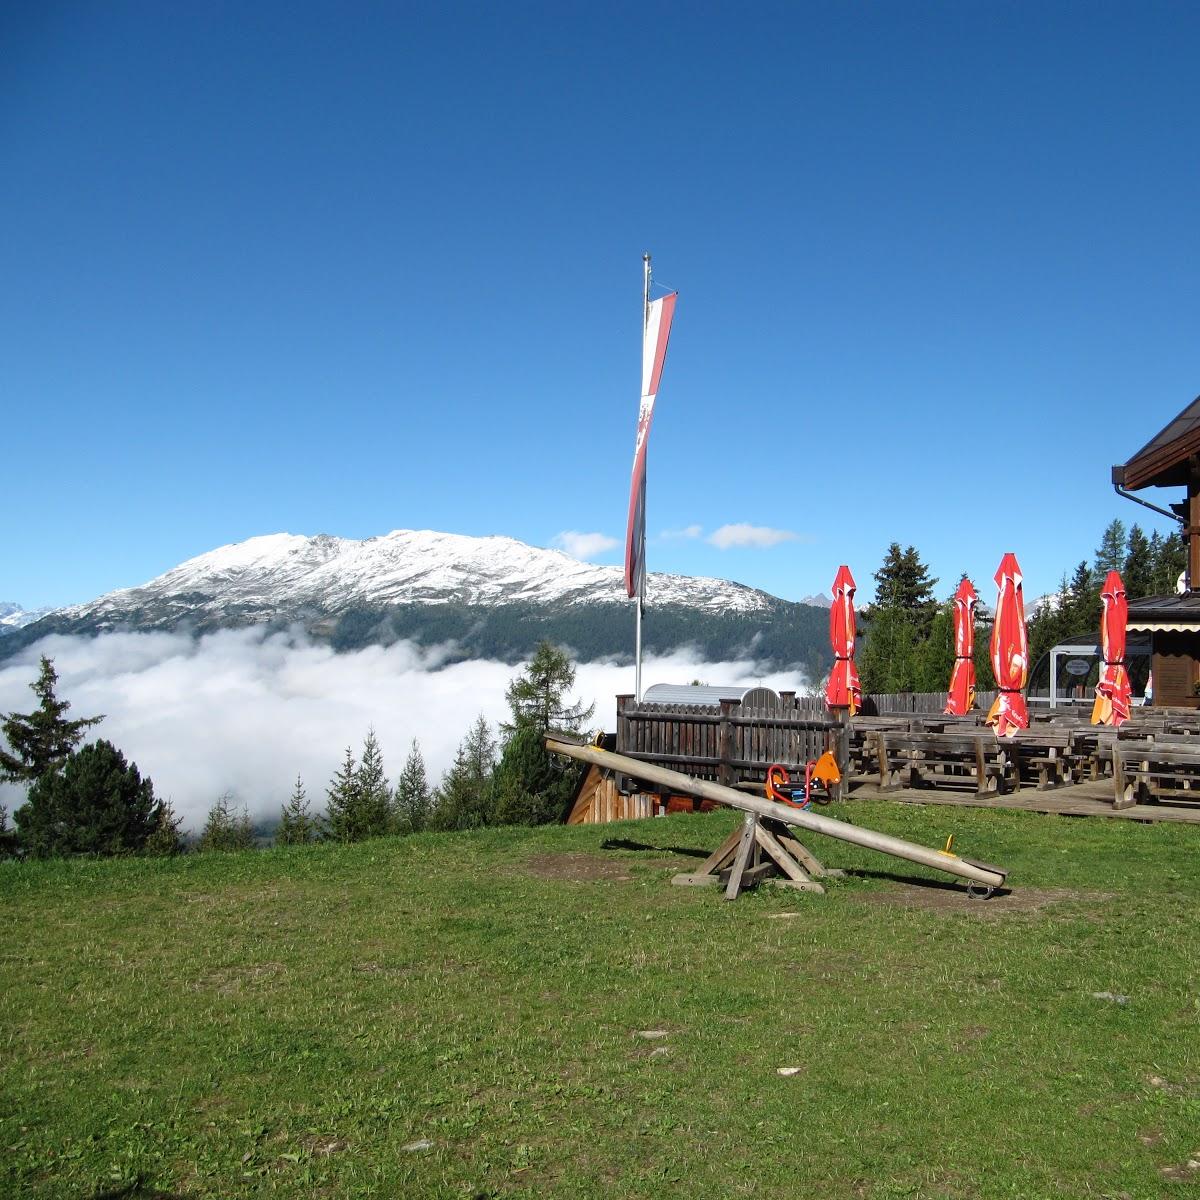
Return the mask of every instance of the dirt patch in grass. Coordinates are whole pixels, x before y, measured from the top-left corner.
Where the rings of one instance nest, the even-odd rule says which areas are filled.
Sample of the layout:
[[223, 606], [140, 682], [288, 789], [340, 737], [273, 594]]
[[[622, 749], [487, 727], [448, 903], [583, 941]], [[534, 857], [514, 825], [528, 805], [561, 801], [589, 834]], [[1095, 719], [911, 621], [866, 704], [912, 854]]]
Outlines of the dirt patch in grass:
[[945, 913], [961, 913], [982, 918], [995, 918], [1011, 914], [1037, 912], [1051, 905], [1071, 901], [1098, 903], [1111, 897], [1106, 893], [1092, 893], [1066, 889], [1017, 888], [1001, 890], [986, 899], [969, 897], [965, 888], [937, 883], [891, 881], [883, 889], [862, 894], [856, 898], [866, 903], [883, 906], [896, 906]]
[[578, 882], [601, 881], [630, 881], [633, 877], [626, 862], [581, 852], [541, 853], [526, 860], [524, 868], [529, 874], [539, 879]]

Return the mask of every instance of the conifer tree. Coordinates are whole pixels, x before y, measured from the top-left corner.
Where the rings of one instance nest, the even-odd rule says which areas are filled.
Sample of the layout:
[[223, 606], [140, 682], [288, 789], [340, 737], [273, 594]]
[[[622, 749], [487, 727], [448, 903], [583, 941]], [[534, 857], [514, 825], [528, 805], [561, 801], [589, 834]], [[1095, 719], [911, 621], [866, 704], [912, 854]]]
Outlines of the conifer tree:
[[181, 830], [182, 820], [175, 812], [170, 801], [163, 801], [160, 806], [158, 817], [154, 827], [143, 848], [143, 853], [150, 857], [169, 857], [182, 853], [185, 847], [184, 839]]
[[535, 825], [562, 820], [581, 771], [572, 764], [562, 764], [545, 750], [542, 732], [530, 721], [518, 726], [509, 738], [494, 773], [495, 817], [497, 823]]
[[[1126, 552], [1123, 563], [1115, 568], [1121, 572], [1128, 599], [1134, 599], [1152, 594], [1154, 583], [1154, 567], [1149, 540], [1136, 522], [1129, 530]], [[1104, 575], [1098, 575], [1098, 582], [1103, 585]]]
[[162, 807], [155, 799], [151, 779], [143, 778], [135, 764], [128, 763], [121, 752], [109, 742], [101, 739], [72, 753], [61, 765], [40, 775], [30, 787], [26, 803], [15, 812], [21, 846], [30, 856], [40, 858], [85, 854], [114, 855], [140, 853], [158, 825]]
[[924, 637], [938, 607], [933, 591], [938, 579], [931, 578], [915, 547], [909, 546], [902, 551], [898, 543], [892, 542], [879, 569], [874, 575], [876, 583], [875, 603], [863, 611], [869, 624], [878, 611], [886, 609], [900, 610], [908, 616], [918, 638]]
[[391, 819], [391, 793], [383, 763], [382, 753], [373, 728], [369, 728], [365, 740], [357, 774], [357, 816], [356, 821], [357, 839], [384, 835], [390, 831]]
[[0, 805], [0, 860], [17, 856], [18, 842], [15, 829], [9, 825], [8, 810], [4, 805]]
[[496, 746], [486, 719], [481, 713], [460, 744], [453, 764], [446, 773], [438, 790], [430, 823], [432, 828], [442, 830], [474, 828], [494, 823], [494, 802], [492, 779], [495, 763]]
[[1153, 561], [1152, 574], [1152, 594], [1175, 594], [1179, 575], [1185, 571], [1187, 563], [1186, 546], [1183, 538], [1178, 530], [1174, 530], [1165, 537], [1160, 538], [1158, 552]]
[[27, 713], [12, 712], [4, 715], [0, 728], [11, 752], [0, 749], [0, 782], [32, 782], [61, 767], [82, 740], [85, 729], [104, 720], [102, 716], [70, 720], [64, 716], [70, 707], [69, 702], [57, 698], [54, 691], [58, 678], [51, 659], [42, 655], [38, 680], [29, 685], [41, 702], [34, 711]]
[[948, 602], [939, 608], [930, 625], [927, 637], [915, 650], [915, 676], [912, 690], [924, 692], [936, 692], [947, 691], [954, 663], [954, 634], [952, 604]]
[[425, 763], [417, 740], [413, 738], [408, 756], [396, 786], [393, 807], [393, 826], [397, 832], [406, 834], [421, 832], [429, 823], [432, 796], [428, 783]]
[[574, 683], [576, 672], [567, 655], [546, 638], [538, 645], [530, 662], [523, 673], [510, 682], [505, 693], [512, 715], [512, 723], [501, 725], [506, 736], [525, 723], [530, 723], [542, 734], [551, 731], [576, 733], [594, 713], [594, 704], [586, 706], [581, 701], [571, 702], [564, 697]]
[[316, 840], [319, 835], [318, 824], [311, 814], [302, 779], [298, 773], [292, 794], [287, 803], [281, 809], [280, 821], [275, 834], [275, 844], [280, 845], [290, 845], [303, 844]]
[[253, 830], [245, 806], [238, 812], [231, 792], [225, 791], [210, 809], [197, 847], [201, 852], [218, 851], [234, 851], [253, 848]]
[[1108, 572], [1114, 570], [1122, 573], [1125, 569], [1127, 556], [1126, 547], [1126, 527], [1120, 519], [1115, 519], [1105, 528], [1100, 545], [1095, 552], [1094, 569], [1095, 576], [1102, 582]]
[[357, 769], [352, 749], [347, 747], [342, 765], [332, 779], [327, 790], [326, 829], [331, 840], [346, 842], [358, 840], [359, 785]]
[[892, 693], [912, 691], [914, 687], [917, 632], [909, 615], [899, 607], [876, 608], [869, 624], [869, 628], [860, 653], [856, 655], [862, 691], [866, 693]]

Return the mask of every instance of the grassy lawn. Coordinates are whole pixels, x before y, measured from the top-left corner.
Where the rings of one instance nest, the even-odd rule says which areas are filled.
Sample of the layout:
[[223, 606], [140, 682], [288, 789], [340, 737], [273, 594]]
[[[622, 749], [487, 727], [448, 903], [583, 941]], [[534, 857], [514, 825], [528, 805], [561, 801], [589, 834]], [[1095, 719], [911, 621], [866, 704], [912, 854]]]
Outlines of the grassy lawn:
[[1143, 1197], [1200, 1195], [1200, 1080], [1200, 828], [859, 802], [842, 811], [856, 822], [937, 846], [953, 831], [962, 853], [1009, 867], [1013, 896], [969, 902], [914, 866], [813, 836], [807, 842], [829, 864], [854, 870], [821, 898], [767, 887], [727, 905], [714, 890], [670, 887], [669, 878], [715, 846], [736, 821], [730, 812], [592, 827], [514, 830], [162, 861], [0, 866], [0, 1196], [190, 1196], [919, 1197]]

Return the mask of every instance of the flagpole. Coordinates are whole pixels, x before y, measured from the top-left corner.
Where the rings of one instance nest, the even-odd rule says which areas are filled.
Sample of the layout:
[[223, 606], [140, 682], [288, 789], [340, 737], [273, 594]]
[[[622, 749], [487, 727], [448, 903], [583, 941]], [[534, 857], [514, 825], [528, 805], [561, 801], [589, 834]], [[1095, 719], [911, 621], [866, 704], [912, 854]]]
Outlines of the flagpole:
[[[635, 702], [640, 703], [642, 696], [642, 621], [647, 573], [645, 566], [645, 540], [644, 535], [645, 517], [643, 508], [642, 528], [640, 532], [641, 544], [638, 549], [639, 575], [636, 611], [635, 644]], [[643, 307], [643, 352], [649, 317], [649, 297], [651, 277], [651, 256], [648, 252], [643, 254], [644, 274]], [[642, 488], [645, 489], [645, 475], [643, 474]]]

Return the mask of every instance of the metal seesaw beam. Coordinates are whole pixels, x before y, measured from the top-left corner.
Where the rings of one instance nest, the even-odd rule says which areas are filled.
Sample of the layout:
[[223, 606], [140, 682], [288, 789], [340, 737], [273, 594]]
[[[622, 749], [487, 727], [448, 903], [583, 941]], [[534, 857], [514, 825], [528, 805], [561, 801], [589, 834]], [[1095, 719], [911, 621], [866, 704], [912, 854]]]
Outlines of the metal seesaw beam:
[[978, 863], [832, 818], [756, 797], [715, 782], [697, 779], [677, 771], [647, 763], [590, 745], [570, 742], [548, 735], [544, 741], [548, 750], [656, 784], [676, 792], [695, 795], [769, 820], [804, 829], [961, 877], [988, 888], [1001, 887], [1006, 879], [1007, 871], [994, 865]]

